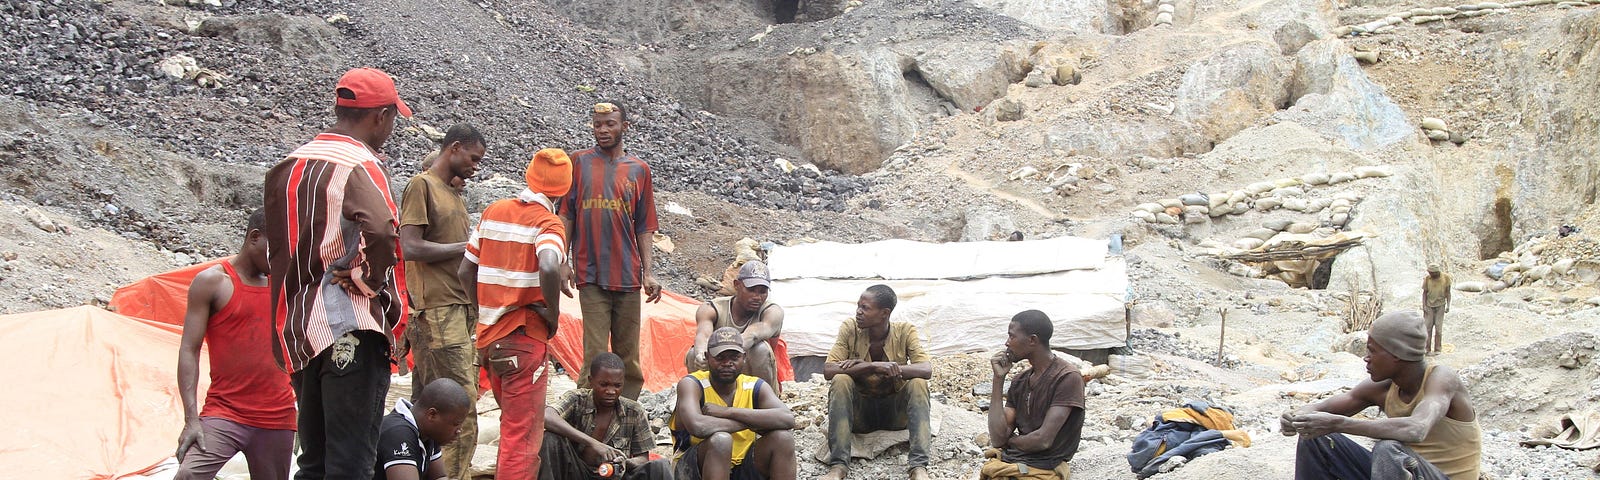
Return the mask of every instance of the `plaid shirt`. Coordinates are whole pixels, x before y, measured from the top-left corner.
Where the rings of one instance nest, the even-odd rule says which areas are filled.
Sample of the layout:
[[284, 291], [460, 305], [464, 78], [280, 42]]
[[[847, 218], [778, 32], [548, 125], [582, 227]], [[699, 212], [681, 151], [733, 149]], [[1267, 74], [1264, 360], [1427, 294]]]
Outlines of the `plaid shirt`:
[[[632, 457], [647, 454], [654, 446], [653, 434], [649, 424], [646, 412], [640, 403], [630, 399], [619, 398], [617, 416], [608, 428], [602, 442], [623, 452]], [[563, 419], [570, 425], [586, 434], [592, 435], [595, 429], [595, 406], [591, 389], [576, 389], [568, 392], [553, 406]]]

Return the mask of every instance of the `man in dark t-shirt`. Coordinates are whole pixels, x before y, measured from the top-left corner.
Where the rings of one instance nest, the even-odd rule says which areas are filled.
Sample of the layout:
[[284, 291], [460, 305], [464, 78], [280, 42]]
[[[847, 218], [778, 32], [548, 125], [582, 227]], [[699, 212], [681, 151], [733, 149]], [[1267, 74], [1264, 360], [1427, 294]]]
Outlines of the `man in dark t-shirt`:
[[[1068, 466], [1078, 447], [1085, 414], [1084, 380], [1076, 365], [1055, 355], [1048, 346], [1054, 328], [1049, 318], [1037, 309], [1016, 314], [1009, 324], [1005, 349], [990, 360], [993, 368], [991, 405], [988, 415], [988, 426], [992, 448], [986, 455], [991, 459], [980, 469], [980, 479], [1005, 478], [1029, 474], [1038, 475], [1047, 473], [1066, 479], [1069, 474]], [[1027, 359], [1030, 366], [1013, 380], [1009, 391], [1003, 394], [1005, 378], [1016, 361]]]
[[412, 479], [433, 480], [445, 477], [447, 473], [442, 460], [442, 447], [455, 441], [472, 405], [472, 400], [460, 384], [447, 378], [440, 378], [426, 385], [413, 403], [402, 397], [390, 413], [382, 418], [378, 439], [377, 457], [373, 480], [407, 480]]

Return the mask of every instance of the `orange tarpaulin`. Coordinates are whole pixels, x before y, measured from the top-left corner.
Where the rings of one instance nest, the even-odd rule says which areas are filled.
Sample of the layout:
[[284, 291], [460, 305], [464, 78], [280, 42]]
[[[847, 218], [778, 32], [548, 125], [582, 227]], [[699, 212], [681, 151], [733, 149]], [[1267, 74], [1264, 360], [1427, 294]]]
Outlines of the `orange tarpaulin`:
[[[0, 316], [0, 364], [8, 365], [7, 387], [14, 389], [0, 415], [5, 434], [0, 434], [0, 462], [9, 473], [33, 478], [72, 479], [109, 479], [145, 471], [172, 456], [183, 424], [182, 406], [175, 379], [181, 328], [86, 307]], [[203, 399], [209, 382], [203, 354], [197, 397]]]
[[176, 270], [144, 278], [118, 289], [113, 295], [109, 305], [110, 309], [122, 315], [156, 321], [182, 327], [186, 310], [188, 289], [194, 278], [201, 272], [224, 261], [230, 257], [224, 257]]
[[[641, 311], [643, 319], [640, 335], [640, 356], [645, 378], [644, 388], [651, 391], [660, 391], [673, 385], [685, 375], [682, 357], [692, 345], [695, 331], [694, 314], [701, 302], [671, 291], [664, 291], [660, 303], [645, 303]], [[113, 296], [110, 307], [120, 314], [182, 326], [185, 311], [188, 286], [199, 272], [224, 260], [219, 259], [142, 279], [119, 289]], [[582, 324], [580, 304], [574, 299], [563, 297], [561, 301], [562, 320], [556, 336], [551, 342], [551, 356], [567, 369], [570, 376], [576, 379], [583, 366]], [[793, 379], [793, 371], [785, 352], [779, 352], [778, 368], [780, 381]], [[774, 349], [781, 350], [781, 341]]]

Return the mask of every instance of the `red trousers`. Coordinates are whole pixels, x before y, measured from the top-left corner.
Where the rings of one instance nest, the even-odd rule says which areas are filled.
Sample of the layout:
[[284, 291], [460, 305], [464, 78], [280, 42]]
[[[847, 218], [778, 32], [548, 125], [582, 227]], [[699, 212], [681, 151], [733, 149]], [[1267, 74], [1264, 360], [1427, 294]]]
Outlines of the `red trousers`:
[[549, 372], [546, 367], [547, 345], [544, 340], [531, 338], [520, 328], [480, 350], [481, 358], [489, 373], [489, 384], [501, 409], [500, 426], [501, 436], [498, 448], [496, 478], [502, 480], [533, 480], [537, 478], [540, 466], [540, 454], [544, 432], [545, 401]]

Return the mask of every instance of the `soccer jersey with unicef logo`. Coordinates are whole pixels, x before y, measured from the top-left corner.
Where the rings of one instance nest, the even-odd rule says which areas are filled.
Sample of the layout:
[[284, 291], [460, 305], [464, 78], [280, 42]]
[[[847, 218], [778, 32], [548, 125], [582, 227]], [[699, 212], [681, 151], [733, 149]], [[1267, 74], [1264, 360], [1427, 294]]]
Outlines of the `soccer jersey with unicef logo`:
[[[736, 380], [737, 389], [733, 397], [732, 405], [728, 405], [714, 389], [710, 380], [710, 371], [702, 370], [689, 375], [700, 383], [703, 388], [702, 403], [746, 409], [755, 409], [754, 402], [759, 389], [765, 382], [758, 377], [740, 374]], [[758, 436], [753, 430], [745, 429], [731, 434], [732, 440], [732, 465], [740, 465]], [[675, 413], [668, 423], [673, 433], [675, 449], [680, 458], [692, 446], [704, 441], [704, 438], [694, 437], [686, 430], [681, 430], [677, 425]]]
[[571, 215], [575, 221], [568, 232], [573, 252], [573, 264], [578, 285], [596, 285], [610, 291], [631, 292], [641, 289], [642, 262], [636, 235], [658, 230], [651, 171], [647, 163], [630, 154], [613, 160], [597, 149], [586, 149], [572, 154], [573, 166], [571, 192], [563, 197], [562, 215]]
[[398, 465], [411, 465], [417, 468], [419, 478], [429, 478], [427, 467], [429, 462], [440, 459], [442, 455], [441, 447], [433, 442], [422, 439], [413, 414], [411, 410], [412, 404], [408, 399], [399, 399], [392, 412], [383, 417], [380, 429], [374, 480], [387, 480], [386, 469]]

